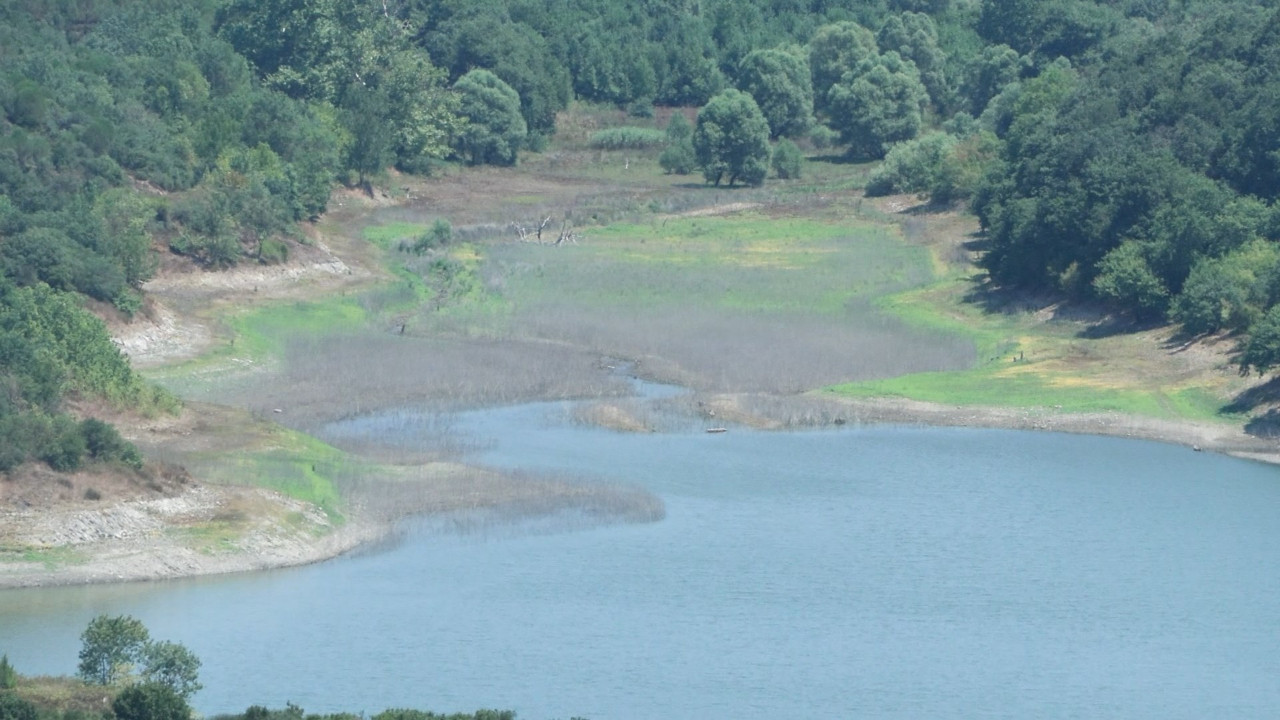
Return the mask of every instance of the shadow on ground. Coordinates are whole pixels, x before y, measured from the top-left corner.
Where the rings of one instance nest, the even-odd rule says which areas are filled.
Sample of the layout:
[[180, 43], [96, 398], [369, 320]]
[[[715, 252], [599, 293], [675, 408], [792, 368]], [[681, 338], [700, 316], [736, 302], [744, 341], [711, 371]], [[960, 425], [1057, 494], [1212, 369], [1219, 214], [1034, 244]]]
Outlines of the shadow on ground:
[[[1280, 376], [1267, 382], [1249, 388], [1235, 396], [1232, 401], [1220, 410], [1224, 413], [1244, 413], [1252, 411], [1266, 405], [1280, 404]], [[1271, 409], [1266, 413], [1250, 421], [1250, 425], [1257, 423], [1260, 428], [1266, 426], [1270, 417], [1270, 423], [1274, 423], [1278, 434], [1280, 434], [1280, 409]], [[1252, 432], [1247, 425], [1246, 429]]]

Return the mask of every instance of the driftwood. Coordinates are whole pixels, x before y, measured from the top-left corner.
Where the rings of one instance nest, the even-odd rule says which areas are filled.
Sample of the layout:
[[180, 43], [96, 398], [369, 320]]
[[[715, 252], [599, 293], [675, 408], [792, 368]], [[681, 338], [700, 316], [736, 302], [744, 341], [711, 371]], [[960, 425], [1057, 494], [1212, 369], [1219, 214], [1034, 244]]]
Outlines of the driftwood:
[[543, 240], [543, 233], [552, 217], [548, 216], [531, 232], [528, 228], [513, 221], [510, 225], [515, 231], [520, 241], [528, 243], [547, 244], [558, 246], [568, 243], [576, 245], [581, 238], [578, 233], [574, 231], [567, 220], [563, 222], [560, 231], [555, 239], [546, 241]]

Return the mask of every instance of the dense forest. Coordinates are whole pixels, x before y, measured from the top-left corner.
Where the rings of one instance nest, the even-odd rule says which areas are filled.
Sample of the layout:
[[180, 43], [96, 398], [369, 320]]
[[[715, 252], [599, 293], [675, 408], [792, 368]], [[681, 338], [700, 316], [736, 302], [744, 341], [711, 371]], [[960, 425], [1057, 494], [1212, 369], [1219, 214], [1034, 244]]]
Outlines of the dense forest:
[[321, 214], [336, 183], [369, 189], [389, 168], [425, 175], [440, 163], [516, 164], [520, 152], [538, 152], [554, 132], [557, 114], [575, 100], [615, 105], [643, 119], [658, 105], [702, 108], [695, 128], [675, 122], [661, 164], [672, 173], [700, 170], [709, 182], [755, 183], [796, 172], [799, 147], [878, 164], [867, 193], [919, 192], [939, 203], [968, 202], [985, 231], [982, 265], [995, 286], [1106, 304], [1140, 322], [1178, 322], [1189, 336], [1227, 331], [1241, 337], [1240, 369], [1264, 372], [1280, 363], [1280, 223], [1273, 203], [1280, 192], [1280, 10], [1261, 3], [1194, 0], [521, 0], [210, 0], [179, 4], [148, 0], [17, 0], [0, 5], [0, 375], [0, 471], [35, 458], [63, 470], [98, 461], [140, 465], [137, 453], [105, 424], [68, 412], [78, 399], [98, 398], [120, 407], [161, 408], [173, 402], [139, 382], [110, 341], [101, 317], [127, 318], [143, 308], [142, 286], [168, 252], [210, 269], [286, 260], [300, 223]]

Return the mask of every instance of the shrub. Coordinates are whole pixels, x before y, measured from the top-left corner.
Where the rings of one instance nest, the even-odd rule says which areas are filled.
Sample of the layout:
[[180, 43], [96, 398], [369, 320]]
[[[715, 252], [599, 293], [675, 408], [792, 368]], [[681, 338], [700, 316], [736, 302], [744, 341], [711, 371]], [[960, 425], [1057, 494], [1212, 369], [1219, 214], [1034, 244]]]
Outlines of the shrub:
[[59, 471], [69, 471], [78, 469], [82, 463], [88, 447], [78, 425], [68, 416], [60, 415], [53, 418], [53, 434], [47, 440], [40, 454], [40, 459], [46, 462], [50, 468]]
[[453, 235], [451, 224], [446, 219], [437, 219], [427, 231], [420, 235], [411, 243], [402, 243], [400, 249], [418, 255], [422, 255], [430, 251], [446, 246], [452, 241]]
[[2, 692], [0, 696], [0, 720], [37, 720], [37, 710], [33, 704], [11, 692]]
[[884, 161], [869, 178], [866, 191], [869, 196], [889, 195], [896, 192], [927, 193], [938, 183], [944, 165], [957, 141], [954, 137], [942, 132], [933, 132], [916, 139], [894, 145], [886, 155]]
[[817, 149], [823, 150], [832, 148], [837, 144], [839, 137], [838, 132], [824, 125], [816, 125], [810, 130], [809, 137], [811, 144]]
[[120, 692], [111, 705], [117, 720], [191, 720], [191, 710], [186, 701], [176, 691], [164, 684], [153, 682], [132, 685]]
[[672, 115], [665, 133], [666, 140], [668, 145], [659, 157], [659, 164], [666, 173], [684, 175], [691, 173], [696, 168], [696, 157], [692, 143], [693, 127], [681, 112], [677, 112]]
[[266, 238], [261, 241], [259, 245], [258, 258], [259, 262], [266, 264], [280, 264], [288, 261], [288, 245], [282, 241], [272, 238]]
[[140, 469], [142, 465], [141, 457], [136, 447], [122, 438], [113, 426], [94, 418], [87, 418], [80, 423], [79, 433], [83, 436], [88, 456], [95, 461], [102, 462], [119, 461], [136, 469]]
[[796, 179], [801, 177], [804, 158], [802, 153], [795, 143], [788, 139], [783, 139], [775, 147], [772, 159], [773, 170], [779, 179]]
[[622, 127], [610, 128], [598, 131], [592, 134], [589, 139], [589, 144], [591, 148], [608, 150], [627, 149], [644, 149], [659, 146], [666, 140], [666, 134], [658, 129], [627, 126]]

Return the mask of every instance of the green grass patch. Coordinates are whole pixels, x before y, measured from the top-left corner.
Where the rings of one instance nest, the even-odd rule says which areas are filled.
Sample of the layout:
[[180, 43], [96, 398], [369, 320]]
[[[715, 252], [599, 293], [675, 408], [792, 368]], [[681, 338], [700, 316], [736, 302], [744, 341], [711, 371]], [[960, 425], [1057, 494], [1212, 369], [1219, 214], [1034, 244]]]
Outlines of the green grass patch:
[[72, 547], [67, 546], [49, 547], [37, 547], [24, 546], [20, 547], [0, 547], [0, 561], [41, 564], [46, 570], [53, 570], [72, 565], [78, 565], [87, 562], [87, 557]]
[[430, 226], [424, 223], [406, 222], [391, 222], [375, 225], [366, 226], [361, 231], [361, 236], [366, 240], [383, 249], [395, 249], [400, 241], [411, 239], [425, 232]]
[[1234, 419], [1222, 413], [1223, 399], [1211, 389], [1161, 381], [1155, 364], [1149, 377], [1127, 365], [1151, 349], [1139, 347], [1151, 338], [1119, 336], [1100, 340], [1081, 339], [1082, 323], [1044, 321], [1029, 313], [991, 313], [961, 299], [970, 286], [968, 279], [955, 274], [935, 284], [878, 298], [875, 305], [910, 325], [927, 330], [957, 334], [972, 341], [978, 351], [978, 365], [967, 370], [913, 374], [891, 378], [838, 385], [826, 390], [848, 397], [898, 397], [950, 405], [1040, 408], [1082, 413], [1113, 412], [1169, 419], [1226, 421]]
[[890, 396], [954, 405], [1041, 408], [1051, 408], [1069, 412], [1117, 412], [1168, 418], [1181, 416], [1167, 394], [1140, 390], [1057, 385], [1051, 377], [1029, 374], [1002, 376], [985, 369], [969, 371], [922, 373], [894, 378], [835, 386], [830, 391], [852, 397]]
[[336, 526], [345, 522], [342, 512], [343, 502], [339, 488], [344, 478], [353, 476], [367, 469], [365, 463], [309, 435], [276, 425], [263, 423], [252, 431], [256, 434], [248, 445], [238, 450], [193, 454], [183, 462], [198, 476], [215, 483], [230, 485], [247, 485], [275, 490], [286, 496], [319, 506]]

